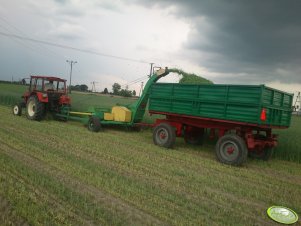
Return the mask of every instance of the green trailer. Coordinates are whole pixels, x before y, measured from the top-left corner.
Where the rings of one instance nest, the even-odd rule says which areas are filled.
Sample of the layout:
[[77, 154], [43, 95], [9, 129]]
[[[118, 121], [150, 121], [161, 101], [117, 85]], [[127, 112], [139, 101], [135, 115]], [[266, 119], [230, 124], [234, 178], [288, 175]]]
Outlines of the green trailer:
[[234, 165], [240, 165], [246, 161], [248, 155], [266, 160], [271, 156], [273, 149], [277, 144], [277, 135], [271, 133], [273, 128], [289, 128], [291, 119], [293, 95], [262, 85], [227, 85], [217, 84], [195, 85], [162, 83], [158, 83], [153, 85], [150, 91], [149, 106], [149, 113], [155, 114], [165, 115], [165, 119], [158, 119], [155, 124], [153, 135], [154, 144], [168, 148], [173, 147], [176, 137], [183, 137], [187, 143], [194, 144], [201, 144], [206, 133], [213, 139], [216, 135], [218, 139], [215, 150], [218, 160], [224, 163]]

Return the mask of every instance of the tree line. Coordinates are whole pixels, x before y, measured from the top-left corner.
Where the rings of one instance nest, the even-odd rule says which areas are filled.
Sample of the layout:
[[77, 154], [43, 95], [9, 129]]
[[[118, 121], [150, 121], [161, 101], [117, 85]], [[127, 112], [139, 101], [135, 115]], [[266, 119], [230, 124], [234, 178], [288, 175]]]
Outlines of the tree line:
[[[135, 90], [121, 89], [121, 85], [118, 83], [114, 83], [112, 86], [112, 92], [109, 92], [108, 88], [106, 88], [100, 93], [104, 94], [119, 95], [117, 96], [129, 97], [136, 96], [136, 92]], [[71, 90], [75, 91], [88, 92], [89, 92], [88, 87], [87, 85], [83, 84], [81, 85], [79, 85], [71, 86]]]

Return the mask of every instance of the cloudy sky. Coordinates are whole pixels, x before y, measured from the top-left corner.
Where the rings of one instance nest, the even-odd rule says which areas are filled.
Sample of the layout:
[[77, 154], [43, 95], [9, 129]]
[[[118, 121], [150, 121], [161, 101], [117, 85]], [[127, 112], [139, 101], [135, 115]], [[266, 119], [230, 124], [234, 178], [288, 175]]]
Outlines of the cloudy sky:
[[[146, 76], [150, 70], [150, 63], [160, 66], [176, 67], [205, 77], [216, 83], [255, 84], [264, 84], [290, 92], [301, 91], [301, 0], [251, 0], [137, 0], [91, 0], [87, 1], [73, 0], [0, 0], [0, 80], [16, 80], [34, 74], [54, 75], [69, 79], [70, 67], [65, 60], [73, 60], [79, 62], [74, 65], [72, 84], [87, 84], [91, 88], [91, 82], [95, 81], [97, 90], [101, 91], [106, 87], [110, 89], [113, 83], [117, 82], [123, 85], [130, 84], [129, 89], [139, 90], [140, 82], [132, 84], [134, 80]], [[164, 80], [175, 82], [179, 78], [174, 75]]]

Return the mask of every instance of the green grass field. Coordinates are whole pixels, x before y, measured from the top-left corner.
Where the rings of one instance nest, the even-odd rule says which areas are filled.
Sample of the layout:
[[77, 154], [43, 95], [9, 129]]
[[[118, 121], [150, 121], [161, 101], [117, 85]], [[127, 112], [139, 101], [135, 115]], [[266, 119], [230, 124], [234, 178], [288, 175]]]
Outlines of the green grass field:
[[277, 158], [285, 160], [294, 161], [300, 163], [301, 163], [301, 116], [293, 116], [292, 119], [291, 125], [289, 129], [274, 130], [274, 134], [275, 133], [279, 135], [279, 142], [277, 147], [275, 148], [274, 155]]
[[[86, 93], [72, 92], [71, 96], [72, 98], [72, 106], [73, 110], [78, 111], [87, 111], [90, 106], [101, 107], [110, 107], [118, 103], [125, 104], [129, 104], [136, 100], [134, 99], [108, 95], [98, 95], [91, 93]], [[6, 104], [11, 105], [20, 100], [23, 93], [27, 90], [27, 86], [10, 84], [6, 84], [0, 83], [0, 104]]]
[[18, 117], [12, 116], [10, 107], [0, 106], [0, 219], [1, 225], [277, 225], [266, 216], [266, 209], [272, 205], [281, 205], [289, 207], [301, 215], [301, 172], [300, 164], [275, 159], [266, 162], [249, 159], [248, 163], [242, 167], [233, 167], [217, 162], [210, 144], [199, 147], [186, 145], [182, 139], [177, 139], [175, 149], [169, 150], [157, 147], [153, 144], [151, 131], [147, 130], [138, 133], [121, 130], [109, 129], [99, 133], [91, 133], [79, 123], [66, 123], [50, 120], [39, 122], [27, 120], [25, 116]]

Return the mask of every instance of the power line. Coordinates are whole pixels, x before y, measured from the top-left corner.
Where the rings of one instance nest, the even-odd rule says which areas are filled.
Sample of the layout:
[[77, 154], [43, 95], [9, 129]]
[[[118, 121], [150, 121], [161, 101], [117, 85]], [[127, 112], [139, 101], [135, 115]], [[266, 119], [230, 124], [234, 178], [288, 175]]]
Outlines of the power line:
[[148, 75], [146, 76], [141, 77], [129, 82], [122, 85], [121, 86], [123, 87], [130, 86], [145, 80], [148, 79]]
[[124, 57], [113, 55], [102, 53], [90, 50], [83, 49], [65, 45], [53, 43], [52, 42], [44, 41], [36, 39], [30, 38], [25, 37], [9, 33], [1, 32], [0, 30], [0, 35], [19, 39], [37, 43], [45, 44], [46, 45], [53, 46], [66, 49], [70, 49], [76, 51], [97, 55], [105, 57], [113, 58], [121, 60], [136, 62], [145, 64], [149, 64], [148, 62], [131, 58]]
[[[26, 45], [28, 44], [24, 42], [24, 41], [16, 39], [17, 38], [12, 38], [13, 42], [14, 41], [24, 48], [26, 48], [38, 54], [43, 56], [43, 54], [39, 52], [30, 45]], [[0, 27], [4, 29], [5, 30], [9, 31], [9, 29], [8, 29], [2, 25], [0, 23]]]
[[[41, 48], [41, 44], [32, 45], [27, 45], [24, 40], [20, 40], [20, 42], [17, 41], [19, 40], [13, 39], [15, 41], [20, 44], [23, 43], [22, 45], [30, 49], [35, 52], [44, 56], [46, 52], [43, 50], [47, 50], [50, 53], [54, 55], [58, 56], [62, 58], [65, 58], [59, 54], [58, 53], [51, 50], [45, 47], [46, 46], [42, 47]], [[25, 37], [27, 38], [28, 36], [21, 30], [15, 26], [9, 23], [9, 21], [2, 16], [0, 16], [0, 20], [1, 20], [7, 25], [11, 28], [12, 28], [16, 31], [20, 33]], [[0, 24], [0, 28], [1, 27], [6, 30], [6, 31], [11, 32], [8, 28], [5, 27]], [[42, 53], [36, 50], [44, 51]], [[38, 49], [34, 48], [37, 47], [38, 47]]]
[[140, 82], [142, 80], [144, 80], [148, 78], [148, 76], [145, 76], [141, 77], [127, 83], [126, 85], [130, 85]]

